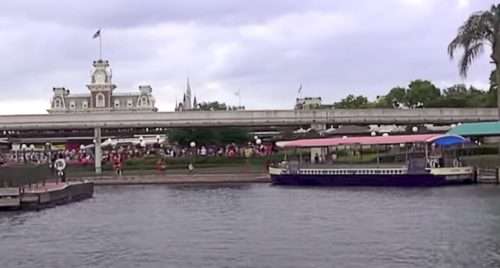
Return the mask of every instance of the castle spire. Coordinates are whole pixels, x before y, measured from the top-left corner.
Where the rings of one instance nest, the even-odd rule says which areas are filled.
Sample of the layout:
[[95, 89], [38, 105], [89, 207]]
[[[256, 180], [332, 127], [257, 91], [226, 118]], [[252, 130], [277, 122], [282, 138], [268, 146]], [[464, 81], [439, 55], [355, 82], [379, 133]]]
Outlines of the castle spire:
[[191, 89], [189, 79], [189, 74], [187, 77], [187, 81], [185, 97], [185, 103], [183, 105], [186, 110], [189, 110], [193, 108], [192, 106]]
[[191, 94], [191, 89], [189, 79], [189, 74], [187, 77], [187, 81], [186, 92], [190, 97]]

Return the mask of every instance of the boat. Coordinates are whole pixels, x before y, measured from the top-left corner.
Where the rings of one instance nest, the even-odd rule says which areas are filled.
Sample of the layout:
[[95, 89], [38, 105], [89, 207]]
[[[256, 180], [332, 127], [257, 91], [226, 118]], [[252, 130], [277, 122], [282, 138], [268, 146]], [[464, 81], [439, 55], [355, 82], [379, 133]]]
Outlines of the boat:
[[[309, 148], [311, 153], [328, 151], [333, 148], [356, 148], [377, 147], [377, 163], [362, 163], [340, 164], [333, 161], [327, 164], [304, 163], [304, 161], [284, 161], [275, 166], [268, 167], [272, 183], [276, 185], [325, 186], [400, 186], [404, 187], [425, 186], [438, 186], [454, 184], [469, 184], [475, 182], [475, 168], [471, 166], [464, 166], [457, 155], [457, 148], [461, 148], [469, 142], [465, 138], [457, 135], [429, 134], [417, 134], [413, 135], [378, 136], [360, 137], [345, 137], [313, 139], [305, 139], [277, 142], [276, 145], [281, 148]], [[380, 147], [385, 148], [405, 148], [405, 160], [400, 163], [381, 163], [378, 152]]]

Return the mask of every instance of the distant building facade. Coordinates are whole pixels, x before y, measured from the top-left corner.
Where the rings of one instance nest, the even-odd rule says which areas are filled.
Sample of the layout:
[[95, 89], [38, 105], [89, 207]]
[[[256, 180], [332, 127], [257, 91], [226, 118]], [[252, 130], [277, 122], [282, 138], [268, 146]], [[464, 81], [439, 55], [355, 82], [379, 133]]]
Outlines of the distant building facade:
[[295, 110], [300, 110], [317, 109], [321, 108], [322, 104], [322, 100], [321, 97], [307, 97], [303, 98], [298, 98], [296, 99]]
[[117, 86], [112, 83], [112, 71], [108, 70], [109, 64], [107, 60], [101, 59], [93, 62], [93, 67], [90, 84], [86, 85], [90, 92], [87, 94], [71, 94], [69, 89], [62, 87], [54, 87], [51, 102], [51, 108], [47, 110], [50, 113], [77, 113], [100, 112], [131, 112], [136, 111], [155, 112], [159, 110], [155, 107], [155, 99], [152, 94], [152, 89], [150, 85], [139, 86], [138, 92], [132, 93], [113, 93]]

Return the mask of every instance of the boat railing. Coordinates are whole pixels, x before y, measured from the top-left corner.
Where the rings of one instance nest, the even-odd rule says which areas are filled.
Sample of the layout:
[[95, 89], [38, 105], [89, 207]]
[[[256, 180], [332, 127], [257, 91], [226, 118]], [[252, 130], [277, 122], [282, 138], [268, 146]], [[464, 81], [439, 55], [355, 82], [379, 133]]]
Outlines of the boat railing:
[[346, 163], [319, 163], [315, 164], [309, 163], [305, 163], [300, 165], [300, 169], [307, 168], [325, 169], [340, 168], [399, 168], [406, 167], [406, 163], [354, 163], [350, 164]]

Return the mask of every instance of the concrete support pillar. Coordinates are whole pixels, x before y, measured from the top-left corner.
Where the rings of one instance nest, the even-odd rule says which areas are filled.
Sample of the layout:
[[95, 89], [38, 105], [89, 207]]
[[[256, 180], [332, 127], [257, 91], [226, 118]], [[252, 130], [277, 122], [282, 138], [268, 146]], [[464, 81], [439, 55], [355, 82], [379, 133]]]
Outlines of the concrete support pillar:
[[94, 130], [94, 135], [95, 145], [94, 143], [95, 149], [95, 173], [97, 174], [101, 174], [102, 170], [101, 164], [102, 162], [101, 142], [101, 129], [100, 127], [96, 127]]

